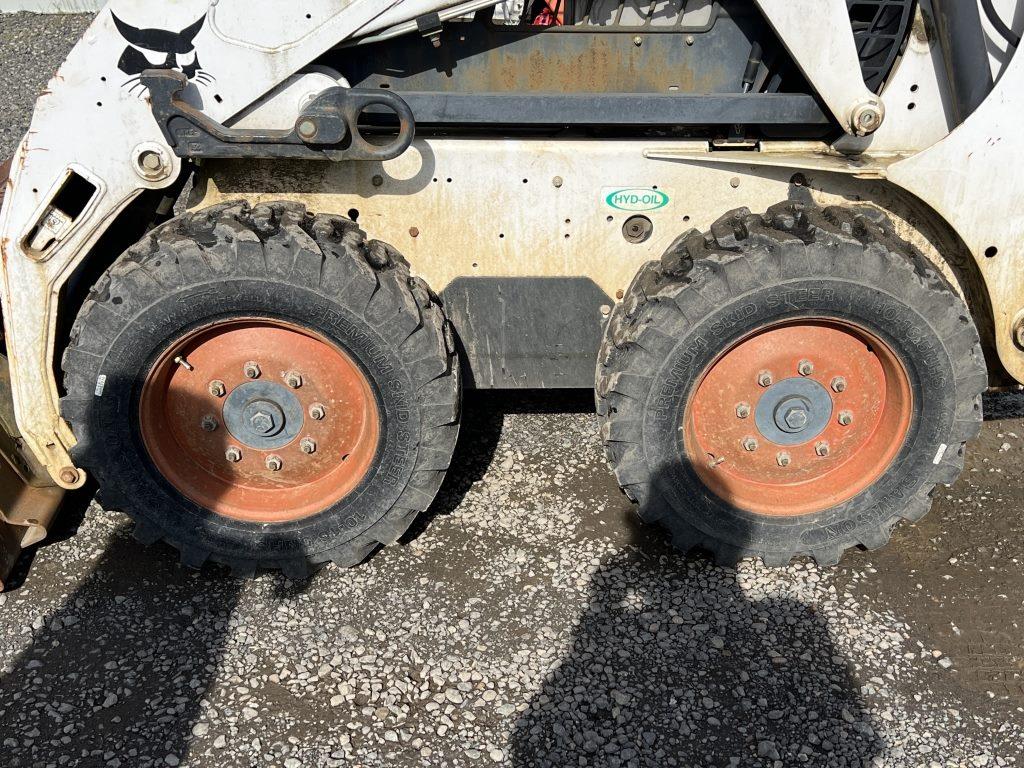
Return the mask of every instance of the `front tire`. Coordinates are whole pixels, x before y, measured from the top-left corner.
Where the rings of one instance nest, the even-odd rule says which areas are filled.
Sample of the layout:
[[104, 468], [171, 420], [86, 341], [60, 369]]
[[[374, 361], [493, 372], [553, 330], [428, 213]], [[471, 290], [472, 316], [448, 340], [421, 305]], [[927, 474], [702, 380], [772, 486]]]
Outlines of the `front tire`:
[[422, 281], [410, 276], [408, 263], [385, 243], [369, 242], [354, 223], [342, 217], [310, 214], [299, 204], [221, 205], [168, 222], [118, 259], [98, 282], [78, 316], [64, 360], [66, 392], [61, 409], [79, 441], [72, 455], [99, 480], [101, 504], [127, 512], [136, 522], [136, 536], [146, 543], [163, 539], [181, 551], [183, 562], [195, 568], [212, 559], [245, 574], [266, 567], [299, 579], [326, 562], [351, 567], [378, 547], [396, 541], [431, 503], [449, 466], [458, 434], [461, 380], [451, 333], [438, 300]]
[[849, 546], [882, 547], [899, 519], [916, 520], [928, 510], [936, 483], [952, 483], [962, 470], [965, 444], [981, 429], [981, 397], [988, 381], [978, 333], [963, 302], [917, 251], [894, 235], [890, 222], [868, 209], [816, 209], [786, 202], [759, 216], [742, 209], [721, 218], [706, 236], [694, 231], [680, 238], [661, 261], [645, 266], [611, 317], [597, 375], [598, 407], [608, 458], [625, 492], [638, 503], [644, 519], [666, 525], [679, 549], [705, 548], [724, 564], [757, 555], [770, 565], [786, 565], [794, 556], [811, 555], [821, 564], [835, 564]]

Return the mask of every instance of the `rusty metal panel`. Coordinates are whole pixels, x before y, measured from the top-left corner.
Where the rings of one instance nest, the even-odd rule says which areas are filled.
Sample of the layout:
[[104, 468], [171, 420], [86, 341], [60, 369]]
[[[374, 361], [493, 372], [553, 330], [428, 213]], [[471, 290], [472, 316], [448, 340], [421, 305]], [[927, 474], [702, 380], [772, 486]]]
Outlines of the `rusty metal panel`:
[[1, 591], [22, 550], [44, 540], [64, 494], [64, 490], [53, 485], [46, 470], [25, 448], [17, 431], [11, 394], [10, 374], [6, 357], [0, 355], [0, 587]]

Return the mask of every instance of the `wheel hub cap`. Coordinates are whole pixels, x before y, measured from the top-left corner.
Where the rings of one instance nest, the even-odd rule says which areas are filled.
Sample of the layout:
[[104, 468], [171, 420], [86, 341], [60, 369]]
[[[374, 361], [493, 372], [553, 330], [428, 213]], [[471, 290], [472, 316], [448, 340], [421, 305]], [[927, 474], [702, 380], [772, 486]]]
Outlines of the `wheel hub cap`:
[[759, 400], [755, 413], [755, 423], [762, 436], [779, 445], [797, 445], [813, 439], [821, 434], [830, 422], [834, 406], [828, 390], [815, 380], [806, 378], [791, 378], [779, 382], [766, 390]]
[[226, 426], [233, 437], [245, 446], [262, 450], [271, 450], [283, 447], [299, 436], [304, 426], [304, 410], [301, 402], [294, 392], [284, 385], [266, 381], [254, 381], [242, 385], [231, 391], [224, 404], [223, 413]]

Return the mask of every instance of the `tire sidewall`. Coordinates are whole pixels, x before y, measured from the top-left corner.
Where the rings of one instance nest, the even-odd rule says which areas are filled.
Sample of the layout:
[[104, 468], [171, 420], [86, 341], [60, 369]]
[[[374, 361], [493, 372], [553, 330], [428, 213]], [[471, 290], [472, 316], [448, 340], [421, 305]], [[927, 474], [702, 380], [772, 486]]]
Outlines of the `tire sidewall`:
[[[312, 559], [351, 541], [380, 521], [395, 505], [408, 484], [416, 463], [421, 429], [415, 386], [400, 353], [388, 339], [346, 306], [306, 286], [251, 276], [190, 285], [172, 292], [135, 315], [111, 344], [99, 372], [105, 382], [90, 411], [91, 429], [106, 442], [110, 465], [96, 470], [101, 485], [120, 486], [121, 492], [149, 500], [137, 512], [164, 531], [175, 545], [193, 544], [233, 559], [270, 559], [302, 555]], [[376, 456], [361, 484], [341, 501], [314, 516], [291, 522], [271, 525], [241, 521], [217, 515], [184, 497], [158, 471], [142, 442], [139, 426], [139, 404], [143, 383], [156, 361], [174, 342], [196, 328], [239, 317], [264, 317], [292, 323], [317, 333], [349, 354], [367, 376], [376, 398], [380, 421], [380, 443]], [[186, 530], [189, 541], [178, 540]]]
[[[839, 543], [846, 544], [861, 530], [876, 529], [894, 518], [894, 510], [902, 509], [929, 481], [937, 455], [949, 444], [956, 407], [956, 384], [952, 357], [927, 319], [908, 302], [889, 294], [883, 286], [845, 280], [831, 275], [807, 276], [752, 290], [725, 303], [691, 327], [683, 320], [673, 337], [679, 339], [654, 377], [644, 410], [642, 449], [657, 490], [678, 516], [697, 529], [740, 548], [776, 552], [787, 551], [796, 540], [807, 550]], [[906, 370], [913, 395], [913, 415], [905, 443], [891, 465], [873, 486], [841, 505], [810, 515], [774, 518], [739, 510], [711, 493], [696, 474], [685, 453], [681, 432], [687, 405], [706, 371], [721, 353], [758, 328], [802, 318], [841, 320], [859, 325], [890, 346]]]

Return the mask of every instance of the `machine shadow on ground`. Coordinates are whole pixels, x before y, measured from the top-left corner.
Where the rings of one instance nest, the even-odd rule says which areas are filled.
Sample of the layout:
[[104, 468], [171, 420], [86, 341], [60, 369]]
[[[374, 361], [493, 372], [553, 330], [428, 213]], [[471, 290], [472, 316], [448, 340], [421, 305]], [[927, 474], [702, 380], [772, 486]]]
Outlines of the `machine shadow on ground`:
[[[518, 768], [645, 766], [823, 765], [867, 765], [887, 747], [864, 722], [867, 710], [849, 661], [835, 646], [827, 623], [810, 606], [788, 596], [748, 597], [735, 570], [713, 567], [699, 556], [682, 557], [667, 542], [667, 534], [656, 526], [643, 526], [637, 519], [629, 545], [603, 560], [591, 578], [589, 599], [576, 628], [569, 653], [547, 677], [516, 724], [511, 741], [512, 764]], [[828, 762], [843, 755], [845, 762]]]

